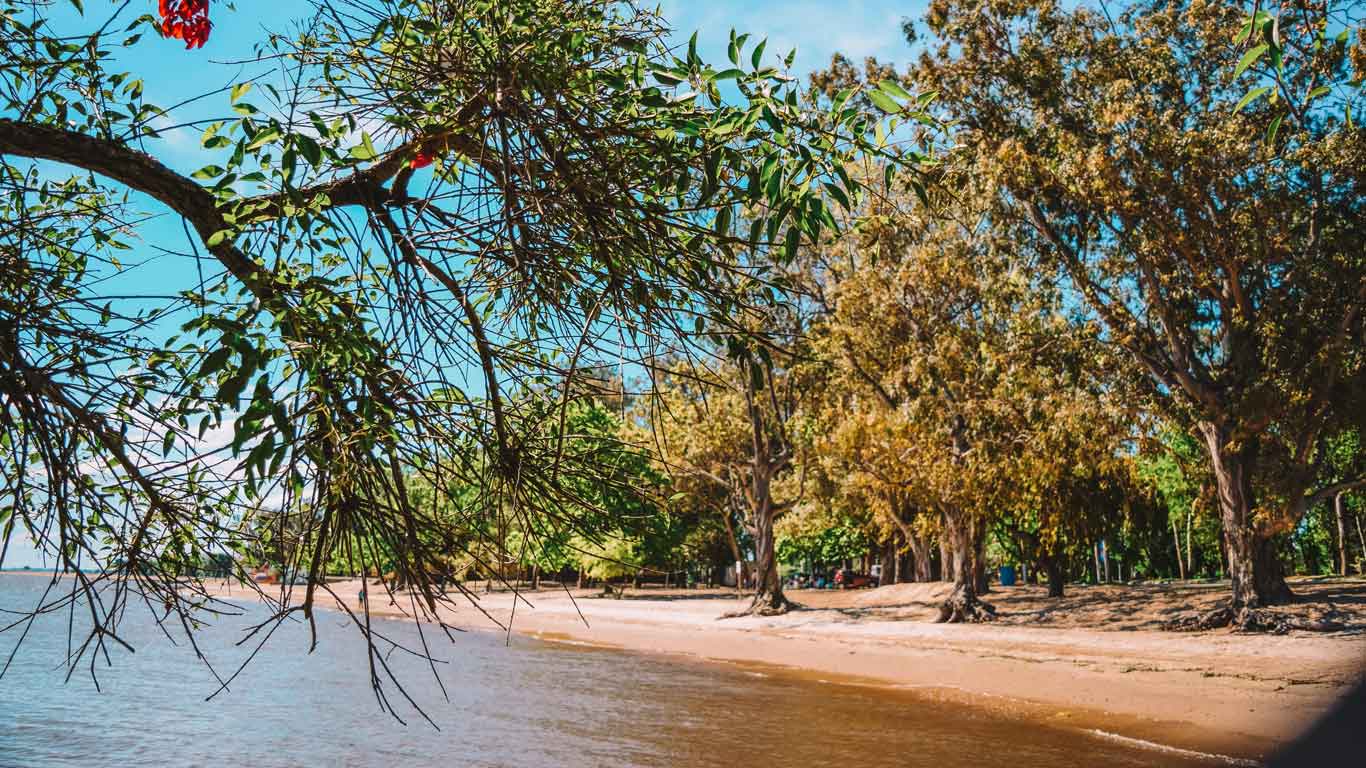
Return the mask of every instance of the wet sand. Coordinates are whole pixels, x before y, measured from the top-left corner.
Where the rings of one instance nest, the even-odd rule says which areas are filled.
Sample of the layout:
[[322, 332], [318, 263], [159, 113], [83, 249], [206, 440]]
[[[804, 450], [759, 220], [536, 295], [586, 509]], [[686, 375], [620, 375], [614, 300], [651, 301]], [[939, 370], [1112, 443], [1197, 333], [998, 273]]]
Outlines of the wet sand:
[[[719, 619], [745, 603], [723, 590], [628, 590], [625, 599], [605, 598], [586, 590], [569, 592], [557, 586], [522, 591], [515, 608], [511, 591], [473, 592], [477, 605], [458, 593], [439, 612], [443, 622], [465, 629], [511, 630], [545, 640], [580, 643], [741, 665], [757, 670], [839, 682], [897, 687], [934, 699], [973, 704], [995, 713], [1210, 754], [1261, 759], [1300, 733], [1358, 680], [1366, 668], [1366, 582], [1360, 579], [1298, 580], [1291, 585], [1305, 600], [1291, 610], [1302, 616], [1333, 618], [1346, 628], [1332, 633], [1244, 634], [1224, 630], [1195, 633], [1162, 632], [1161, 623], [1175, 616], [1213, 606], [1226, 595], [1227, 585], [1205, 584], [1072, 587], [1062, 601], [1048, 599], [1041, 587], [999, 589], [988, 596], [998, 609], [998, 621], [982, 625], [932, 624], [936, 603], [947, 591], [942, 584], [905, 584], [860, 591], [795, 591], [789, 595], [804, 607], [781, 617]], [[378, 584], [370, 583], [371, 614], [398, 617], [412, 613], [408, 595], [398, 595], [393, 605]], [[359, 580], [328, 584], [352, 611], [359, 609]], [[257, 597], [238, 585], [224, 588], [225, 596]], [[302, 599], [303, 587], [292, 587], [292, 603]], [[279, 586], [265, 586], [266, 593], [278, 596]]]

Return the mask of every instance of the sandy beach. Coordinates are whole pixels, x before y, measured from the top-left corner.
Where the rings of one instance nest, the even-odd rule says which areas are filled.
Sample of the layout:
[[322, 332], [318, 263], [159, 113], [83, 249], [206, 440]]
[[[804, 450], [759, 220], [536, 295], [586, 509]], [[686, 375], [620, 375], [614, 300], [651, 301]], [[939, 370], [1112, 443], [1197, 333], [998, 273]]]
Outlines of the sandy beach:
[[[905, 584], [858, 591], [795, 591], [790, 595], [804, 607], [781, 617], [720, 619], [744, 604], [734, 593], [721, 590], [629, 590], [621, 600], [555, 586], [523, 591], [515, 606], [511, 591], [474, 592], [478, 607], [461, 595], [439, 612], [443, 621], [463, 629], [498, 631], [511, 625], [510, 642], [518, 635], [746, 666], [770, 674], [796, 675], [835, 683], [880, 685], [912, 690], [925, 697], [971, 704], [998, 715], [1027, 718], [1181, 749], [1254, 760], [1265, 757], [1300, 733], [1358, 680], [1366, 667], [1366, 579], [1314, 579], [1292, 584], [1304, 600], [1292, 610], [1299, 616], [1330, 616], [1345, 628], [1329, 633], [1243, 634], [1224, 630], [1186, 634], [1160, 630], [1163, 620], [1214, 605], [1226, 596], [1226, 584], [1202, 584], [1071, 587], [1063, 600], [1048, 600], [1042, 587], [999, 588], [988, 597], [999, 610], [996, 622], [980, 625], [932, 624], [936, 603], [948, 590], [944, 584]], [[392, 602], [374, 582], [369, 586], [373, 616], [404, 617], [409, 604], [406, 594]], [[360, 581], [339, 581], [328, 586], [354, 610], [359, 608]], [[255, 598], [250, 589], [221, 585], [224, 596]], [[302, 598], [302, 587], [293, 587], [292, 603]]]

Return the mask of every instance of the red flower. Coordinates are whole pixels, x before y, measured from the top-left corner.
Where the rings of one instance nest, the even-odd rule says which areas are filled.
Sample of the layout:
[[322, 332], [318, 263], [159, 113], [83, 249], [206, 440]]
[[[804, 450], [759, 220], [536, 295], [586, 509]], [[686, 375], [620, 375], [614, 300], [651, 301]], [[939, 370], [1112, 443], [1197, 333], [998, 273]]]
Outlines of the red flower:
[[419, 169], [431, 165], [435, 159], [432, 154], [425, 150], [419, 149], [411, 160], [409, 165], [413, 169]]
[[159, 12], [162, 19], [161, 30], [164, 36], [185, 40], [187, 49], [202, 47], [208, 38], [211, 27], [208, 17], [209, 0], [159, 0]]

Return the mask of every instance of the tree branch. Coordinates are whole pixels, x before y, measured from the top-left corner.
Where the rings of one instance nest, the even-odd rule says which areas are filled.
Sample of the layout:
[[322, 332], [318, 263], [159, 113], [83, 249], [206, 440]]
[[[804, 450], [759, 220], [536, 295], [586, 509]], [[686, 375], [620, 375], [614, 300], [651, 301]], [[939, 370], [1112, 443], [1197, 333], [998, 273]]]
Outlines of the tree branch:
[[1304, 496], [1304, 504], [1306, 509], [1317, 503], [1347, 491], [1366, 486], [1366, 475], [1349, 480], [1343, 481], [1325, 486]]

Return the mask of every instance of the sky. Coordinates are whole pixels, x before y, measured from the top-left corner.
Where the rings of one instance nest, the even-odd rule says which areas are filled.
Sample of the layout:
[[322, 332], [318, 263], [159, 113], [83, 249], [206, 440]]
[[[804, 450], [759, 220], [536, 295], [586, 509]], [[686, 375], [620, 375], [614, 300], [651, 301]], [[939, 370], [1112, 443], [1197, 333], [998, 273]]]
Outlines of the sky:
[[[718, 65], [725, 63], [730, 29], [751, 34], [753, 41], [767, 37], [770, 55], [779, 56], [796, 47], [793, 75], [804, 76], [827, 65], [832, 54], [841, 52], [857, 63], [869, 55], [902, 68], [912, 55], [900, 32], [903, 18], [923, 16], [924, 1], [860, 0], [832, 3], [804, 0], [739, 2], [718, 0], [666, 0], [659, 5], [680, 46], [697, 30], [701, 57]], [[267, 30], [283, 31], [290, 20], [303, 18], [309, 6], [304, 0], [238, 0], [235, 10], [216, 0], [210, 13], [215, 27], [203, 50], [186, 51], [179, 41], [158, 39], [150, 35], [121, 55], [118, 66], [144, 79], [147, 100], [163, 107], [261, 74], [239, 62], [251, 56], [253, 45], [264, 38]], [[124, 279], [147, 294], [170, 294], [196, 284], [194, 261], [176, 254], [143, 254]], [[168, 132], [154, 151], [169, 166], [187, 175], [208, 162], [199, 145], [199, 129]], [[86, 0], [83, 18], [70, 9], [61, 12], [53, 25], [62, 32], [89, 32], [99, 27], [118, 4], [110, 0]], [[174, 250], [187, 251], [186, 236], [178, 219], [167, 214], [143, 228], [142, 237]], [[29, 542], [14, 537], [2, 564], [5, 569], [48, 565]], [[226, 91], [176, 112], [180, 115], [224, 114], [228, 98]], [[142, 12], [155, 13], [155, 0], [132, 0], [122, 16], [122, 26]]]

